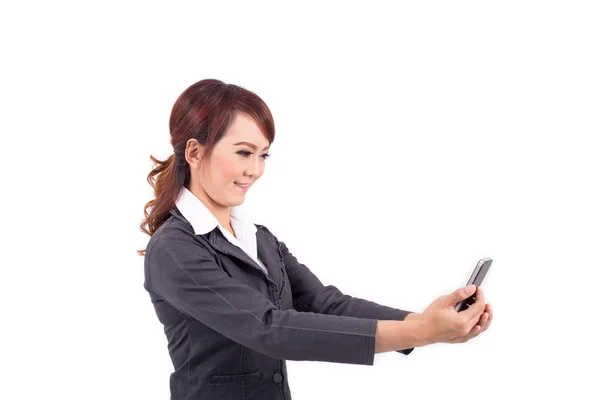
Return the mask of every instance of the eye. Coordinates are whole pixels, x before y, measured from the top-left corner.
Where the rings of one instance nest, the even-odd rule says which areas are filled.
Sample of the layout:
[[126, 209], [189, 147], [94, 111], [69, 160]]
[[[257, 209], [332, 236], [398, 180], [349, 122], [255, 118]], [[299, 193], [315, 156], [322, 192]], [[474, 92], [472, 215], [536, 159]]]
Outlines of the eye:
[[[237, 154], [239, 154], [245, 158], [251, 157], [250, 156], [250, 155], [254, 154], [249, 151], [238, 151]], [[267, 158], [271, 156], [271, 154], [264, 154], [260, 156], [262, 157], [266, 160]]]

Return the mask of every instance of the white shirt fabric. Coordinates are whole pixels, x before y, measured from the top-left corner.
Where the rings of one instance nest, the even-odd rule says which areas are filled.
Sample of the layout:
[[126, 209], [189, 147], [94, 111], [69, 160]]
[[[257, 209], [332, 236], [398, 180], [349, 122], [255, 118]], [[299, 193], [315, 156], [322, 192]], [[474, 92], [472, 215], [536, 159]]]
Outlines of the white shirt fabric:
[[226, 238], [233, 244], [240, 248], [247, 254], [268, 274], [267, 270], [263, 263], [258, 259], [256, 236], [257, 229], [253, 222], [246, 215], [241, 206], [232, 207], [230, 213], [230, 221], [236, 236], [234, 236], [218, 222], [216, 218], [204, 204], [204, 203], [191, 192], [187, 188], [183, 187], [176, 201], [176, 205], [184, 217], [189, 221], [193, 228], [196, 235], [200, 235], [208, 233], [218, 227]]

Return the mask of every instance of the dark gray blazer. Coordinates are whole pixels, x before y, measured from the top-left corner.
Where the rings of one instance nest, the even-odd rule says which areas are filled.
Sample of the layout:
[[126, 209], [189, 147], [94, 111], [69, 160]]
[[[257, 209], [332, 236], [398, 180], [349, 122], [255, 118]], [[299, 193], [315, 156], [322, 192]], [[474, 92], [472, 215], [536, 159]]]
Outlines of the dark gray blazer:
[[[147, 243], [144, 266], [145, 274], [144, 287], [149, 293], [159, 321], [163, 324], [174, 369], [170, 377], [171, 400], [202, 400], [206, 399], [233, 400], [252, 400], [291, 399], [285, 360], [304, 360], [373, 365], [375, 353], [375, 337], [377, 320], [402, 320], [411, 312], [385, 306], [343, 294], [334, 285], [324, 286], [318, 278], [289, 252], [285, 244], [277, 239], [265, 226], [257, 225], [257, 254], [269, 272], [268, 276], [243, 250], [229, 242], [218, 228], [204, 235], [195, 235], [192, 227], [175, 206], [169, 216]], [[413, 349], [398, 351], [408, 355]]]

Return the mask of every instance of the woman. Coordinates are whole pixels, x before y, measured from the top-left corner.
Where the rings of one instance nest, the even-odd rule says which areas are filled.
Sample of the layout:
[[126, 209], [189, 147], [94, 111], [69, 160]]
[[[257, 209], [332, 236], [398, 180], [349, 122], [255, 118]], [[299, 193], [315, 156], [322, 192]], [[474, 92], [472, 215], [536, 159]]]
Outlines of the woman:
[[285, 360], [308, 360], [373, 365], [375, 353], [397, 351], [407, 355], [416, 347], [439, 342], [464, 342], [486, 330], [492, 318], [491, 308], [484, 304], [483, 293], [477, 287], [477, 302], [464, 312], [456, 313], [453, 305], [475, 293], [475, 287], [461, 288], [449, 295], [438, 298], [422, 313], [400, 310], [343, 294], [334, 286], [324, 286], [314, 274], [291, 254], [285, 244], [264, 226], [253, 223], [240, 209], [248, 189], [263, 175], [269, 147], [275, 138], [274, 122], [269, 108], [257, 95], [243, 88], [212, 79], [197, 82], [184, 91], [175, 102], [170, 119], [171, 143], [175, 152], [165, 162], [152, 158], [156, 165], [147, 178], [157, 197], [146, 205], [141, 229], [151, 236], [146, 249], [138, 252], [145, 256], [145, 286], [168, 340], [168, 349], [175, 369], [170, 378], [171, 399], [291, 399]]

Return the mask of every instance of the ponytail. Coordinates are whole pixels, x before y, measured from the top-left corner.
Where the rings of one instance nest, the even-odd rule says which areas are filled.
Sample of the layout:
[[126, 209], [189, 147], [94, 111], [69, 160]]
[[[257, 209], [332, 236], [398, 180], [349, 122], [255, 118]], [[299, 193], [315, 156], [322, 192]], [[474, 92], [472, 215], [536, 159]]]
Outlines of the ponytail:
[[[189, 174], [189, 167], [183, 157], [183, 163], [174, 153], [164, 161], [159, 160], [151, 155], [150, 158], [154, 163], [154, 167], [148, 175], [147, 180], [154, 190], [155, 199], [148, 202], [144, 208], [144, 213], [145, 217], [140, 224], [140, 230], [151, 237], [167, 218], [171, 209], [175, 206], [176, 199], [182, 187], [186, 184], [187, 177]], [[137, 250], [139, 255], [145, 255], [145, 250]]]

